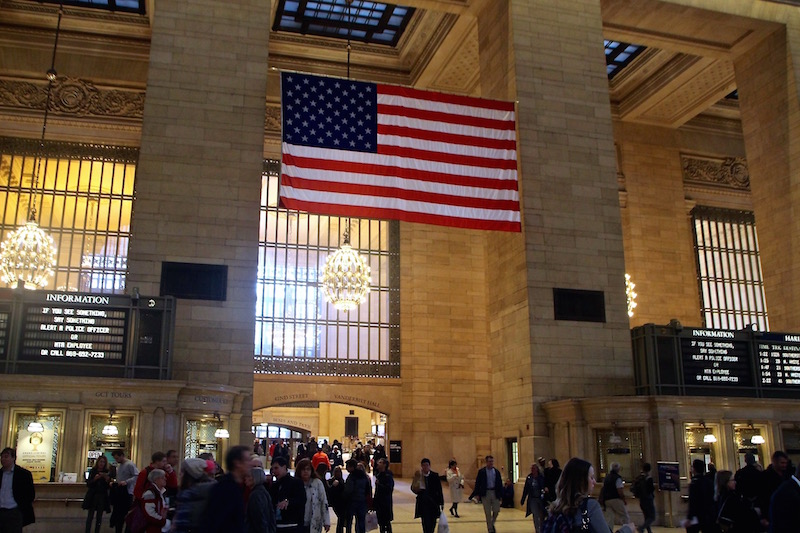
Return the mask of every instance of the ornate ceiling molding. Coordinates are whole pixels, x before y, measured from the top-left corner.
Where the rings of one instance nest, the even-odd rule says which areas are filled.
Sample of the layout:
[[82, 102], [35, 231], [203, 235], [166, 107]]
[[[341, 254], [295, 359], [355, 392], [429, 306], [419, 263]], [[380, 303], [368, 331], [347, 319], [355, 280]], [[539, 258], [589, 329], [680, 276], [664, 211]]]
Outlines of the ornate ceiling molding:
[[[51, 113], [87, 117], [109, 117], [142, 120], [143, 110], [145, 95], [144, 91], [128, 91], [99, 88], [88, 81], [75, 78], [59, 77], [54, 83], [51, 99]], [[47, 96], [47, 86], [19, 80], [0, 79], [0, 107], [44, 110]]]
[[681, 154], [684, 182], [686, 183], [723, 186], [741, 190], [750, 190], [749, 170], [745, 159], [738, 157], [714, 158]]

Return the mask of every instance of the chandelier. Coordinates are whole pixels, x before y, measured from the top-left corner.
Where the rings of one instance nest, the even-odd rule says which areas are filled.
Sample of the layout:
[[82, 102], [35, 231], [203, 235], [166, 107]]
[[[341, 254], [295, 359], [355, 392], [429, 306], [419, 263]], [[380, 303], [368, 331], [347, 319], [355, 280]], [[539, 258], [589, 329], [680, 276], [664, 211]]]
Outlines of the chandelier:
[[44, 431], [44, 427], [40, 420], [40, 416], [41, 406], [37, 404], [35, 410], [34, 420], [27, 425], [27, 431], [32, 433], [36, 432], [40, 432]]
[[634, 309], [638, 306], [635, 300], [638, 295], [635, 291], [634, 293], [635, 284], [631, 280], [631, 276], [626, 273], [625, 276], [626, 296], [627, 302], [627, 311], [629, 317], [633, 317], [634, 313]]
[[52, 238], [36, 221], [36, 199], [42, 163], [44, 142], [53, 86], [58, 74], [54, 67], [63, 10], [63, 4], [59, 9], [51, 66], [46, 74], [48, 83], [42, 131], [37, 157], [34, 163], [34, 172], [26, 223], [10, 233], [0, 245], [0, 279], [12, 288], [17, 288], [20, 284], [26, 289], [35, 289], [46, 286], [53, 275], [56, 262], [56, 248]]
[[325, 299], [333, 305], [336, 309], [349, 312], [365, 301], [370, 290], [370, 269], [365, 258], [350, 246], [350, 230], [348, 221], [348, 226], [343, 233], [343, 243], [340, 249], [327, 257], [322, 274], [322, 286]]

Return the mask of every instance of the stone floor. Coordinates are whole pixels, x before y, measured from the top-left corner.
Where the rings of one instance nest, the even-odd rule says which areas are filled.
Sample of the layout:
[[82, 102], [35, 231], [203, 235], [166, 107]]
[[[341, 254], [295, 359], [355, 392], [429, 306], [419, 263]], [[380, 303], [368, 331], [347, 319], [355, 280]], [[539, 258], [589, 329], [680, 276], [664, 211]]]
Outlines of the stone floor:
[[[393, 533], [421, 533], [420, 521], [414, 519], [414, 496], [410, 489], [410, 480], [397, 479], [393, 496], [394, 510]], [[468, 502], [459, 504], [459, 514], [462, 518], [454, 518], [448, 515], [449, 524], [451, 533], [486, 533], [486, 525], [482, 506]], [[533, 525], [531, 517], [526, 518], [523, 511], [515, 509], [501, 509], [496, 526], [497, 533], [533, 533]], [[652, 527], [654, 533], [681, 532], [686, 531], [682, 528]], [[446, 509], [450, 506], [449, 494], [445, 492]], [[335, 514], [331, 511], [331, 521], [335, 524]], [[332, 531], [336, 530], [334, 524]]]

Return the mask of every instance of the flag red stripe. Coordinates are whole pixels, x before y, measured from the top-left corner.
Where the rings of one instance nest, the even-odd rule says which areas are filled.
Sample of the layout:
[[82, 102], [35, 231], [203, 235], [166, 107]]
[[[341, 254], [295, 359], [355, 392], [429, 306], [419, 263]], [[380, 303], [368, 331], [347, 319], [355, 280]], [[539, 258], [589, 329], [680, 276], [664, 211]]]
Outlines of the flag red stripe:
[[394, 209], [376, 208], [308, 202], [297, 200], [291, 198], [281, 197], [280, 202], [282, 207], [289, 209], [304, 211], [317, 214], [359, 218], [382, 219], [395, 219], [410, 222], [429, 224], [469, 229], [492, 230], [521, 232], [521, 222], [516, 222], [474, 219], [409, 212]]
[[512, 120], [504, 120], [490, 119], [449, 113], [418, 109], [378, 103], [378, 114], [398, 116], [445, 123], [461, 125], [466, 125], [499, 130], [515, 130], [515, 122]]
[[449, 133], [445, 133], [434, 131], [383, 124], [378, 124], [378, 134], [393, 135], [423, 140], [456, 144], [495, 149], [512, 150], [516, 150], [516, 141], [512, 140], [494, 139]]
[[284, 152], [283, 157], [284, 164], [305, 168], [315, 168], [332, 171], [349, 172], [382, 176], [392, 176], [429, 182], [497, 190], [517, 190], [517, 180], [490, 179], [448, 174], [384, 165], [325, 159], [320, 159], [297, 156]]
[[281, 184], [299, 189], [358, 195], [370, 197], [381, 197], [424, 202], [436, 204], [486, 209], [517, 211], [519, 205], [518, 201], [508, 200], [500, 200], [450, 195], [391, 187], [382, 187], [378, 186], [316, 180], [310, 180], [281, 174]]
[[410, 159], [414, 159], [447, 163], [457, 165], [461, 165], [486, 168], [510, 170], [514, 170], [518, 167], [516, 160], [502, 160], [453, 154], [387, 145], [379, 145], [377, 153], [381, 155], [394, 156]]
[[443, 103], [447, 103], [479, 108], [511, 112], [515, 111], [515, 104], [512, 102], [499, 101], [473, 97], [456, 95], [427, 91], [405, 87], [390, 85], [378, 84], [378, 93], [393, 95], [430, 101]]

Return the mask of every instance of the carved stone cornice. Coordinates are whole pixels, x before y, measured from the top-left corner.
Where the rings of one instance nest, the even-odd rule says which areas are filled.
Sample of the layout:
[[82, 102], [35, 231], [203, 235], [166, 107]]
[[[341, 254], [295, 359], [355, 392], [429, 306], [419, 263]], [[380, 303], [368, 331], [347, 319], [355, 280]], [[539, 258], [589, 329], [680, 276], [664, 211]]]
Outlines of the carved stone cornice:
[[737, 157], [719, 158], [702, 157], [683, 154], [681, 156], [684, 182], [688, 183], [723, 186], [743, 190], [750, 190], [749, 170], [745, 159]]
[[[50, 112], [63, 115], [124, 118], [142, 120], [145, 95], [144, 91], [129, 91], [98, 88], [90, 81], [60, 76], [54, 83], [51, 97]], [[18, 80], [0, 79], [0, 107], [31, 109], [44, 111], [47, 97], [47, 85]]]

